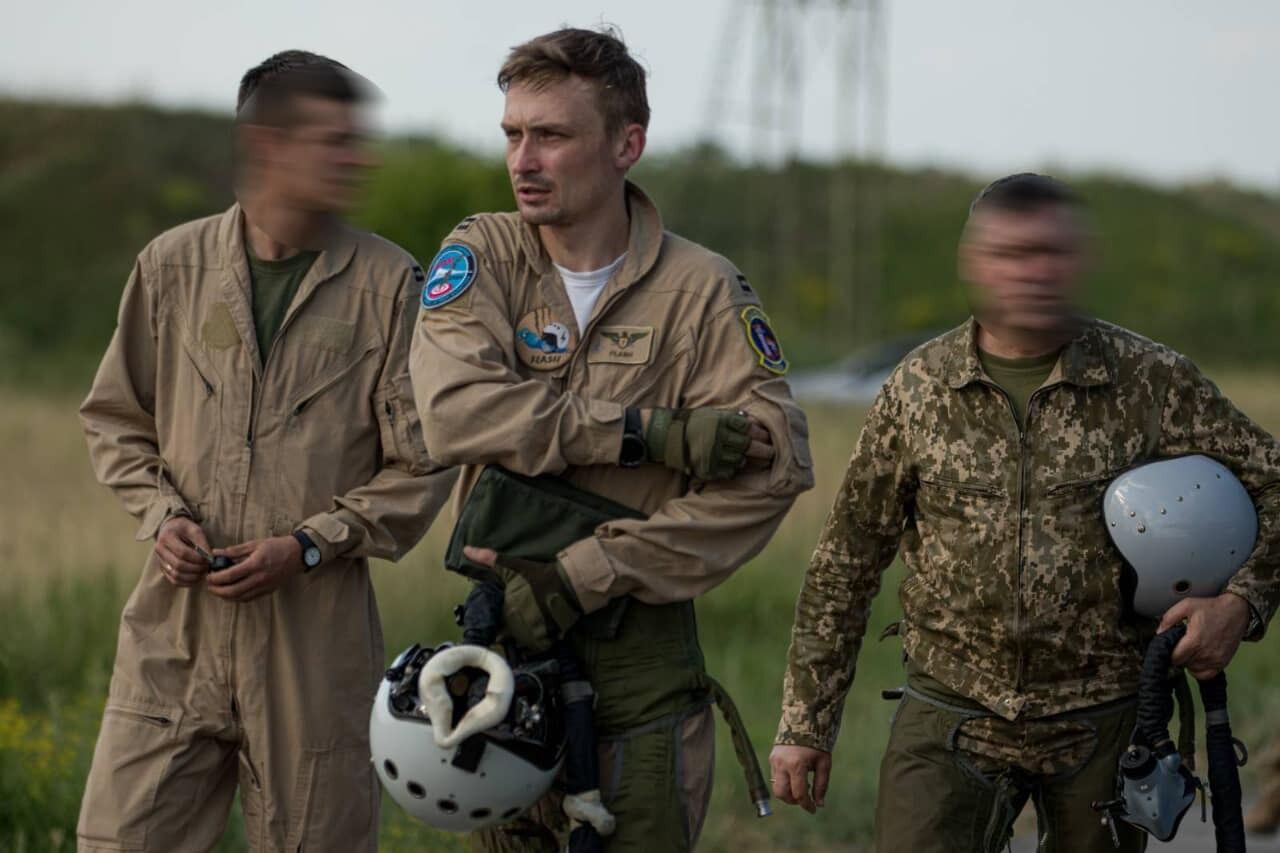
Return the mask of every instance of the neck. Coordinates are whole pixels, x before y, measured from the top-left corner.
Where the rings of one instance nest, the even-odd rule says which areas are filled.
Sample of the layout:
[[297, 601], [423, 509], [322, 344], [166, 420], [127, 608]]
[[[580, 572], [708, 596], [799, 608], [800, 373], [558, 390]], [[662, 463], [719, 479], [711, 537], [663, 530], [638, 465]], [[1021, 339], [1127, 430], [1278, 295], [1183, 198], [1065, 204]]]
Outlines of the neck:
[[283, 204], [254, 193], [242, 193], [239, 199], [245, 218], [244, 236], [247, 246], [254, 256], [262, 260], [284, 260], [302, 251], [321, 249], [338, 222], [334, 214], [301, 209]]
[[1048, 331], [1012, 329], [983, 325], [980, 321], [977, 328], [977, 346], [986, 353], [1001, 358], [1016, 359], [1033, 358], [1057, 352], [1074, 336], [1074, 329], [1065, 323], [1062, 329]]
[[630, 233], [630, 221], [625, 200], [620, 194], [614, 201], [607, 205], [601, 214], [570, 225], [543, 225], [538, 228], [540, 238], [554, 264], [574, 272], [590, 272], [607, 266], [627, 250]]

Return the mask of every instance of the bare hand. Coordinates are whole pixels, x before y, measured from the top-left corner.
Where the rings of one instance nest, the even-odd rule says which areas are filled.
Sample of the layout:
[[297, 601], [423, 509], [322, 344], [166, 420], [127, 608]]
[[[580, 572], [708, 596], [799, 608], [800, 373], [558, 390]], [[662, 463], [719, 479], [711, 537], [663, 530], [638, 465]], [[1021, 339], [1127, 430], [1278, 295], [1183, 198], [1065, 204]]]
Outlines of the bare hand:
[[[832, 764], [831, 753], [809, 747], [794, 745], [775, 745], [769, 758], [773, 794], [784, 802], [800, 806], [811, 814], [824, 805]], [[812, 789], [810, 789], [810, 774], [812, 774]]]
[[769, 466], [776, 454], [770, 434], [767, 429], [754, 418], [749, 418], [749, 433], [751, 442], [745, 453], [746, 457], [746, 466], [750, 468], [763, 468]]
[[208, 574], [208, 586], [211, 593], [225, 599], [246, 602], [275, 591], [303, 570], [301, 544], [291, 535], [287, 535], [243, 543], [229, 548], [214, 551], [214, 556], [227, 556], [233, 560], [233, 566]]
[[471, 546], [465, 546], [463, 550], [464, 557], [473, 562], [490, 568], [494, 567], [497, 557], [497, 552], [491, 549]]
[[1188, 598], [1180, 601], [1163, 614], [1159, 627], [1160, 633], [1181, 622], [1187, 622], [1187, 632], [1172, 653], [1172, 664], [1184, 666], [1197, 680], [1207, 680], [1225, 669], [1244, 637], [1250, 620], [1250, 607], [1243, 598], [1232, 593], [1224, 593], [1212, 598]]
[[166, 578], [176, 586], [185, 587], [193, 586], [201, 581], [208, 571], [209, 564], [192, 546], [203, 548], [206, 552], [210, 550], [209, 542], [200, 526], [186, 516], [174, 516], [165, 521], [158, 531], [154, 553]]

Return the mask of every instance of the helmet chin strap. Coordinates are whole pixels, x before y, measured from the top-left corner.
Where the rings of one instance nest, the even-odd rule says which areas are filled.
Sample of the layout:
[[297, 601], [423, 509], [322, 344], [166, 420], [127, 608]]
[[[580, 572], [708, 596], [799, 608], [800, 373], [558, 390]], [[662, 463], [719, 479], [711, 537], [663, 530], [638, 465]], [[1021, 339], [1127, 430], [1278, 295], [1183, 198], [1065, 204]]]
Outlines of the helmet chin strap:
[[[419, 676], [420, 712], [430, 720], [436, 746], [450, 750], [472, 735], [489, 729], [501, 723], [508, 711], [514, 694], [514, 677], [510, 667], [500, 655], [484, 647], [475, 645], [459, 645], [438, 652], [429, 659]], [[452, 722], [453, 702], [446, 685], [446, 679], [464, 667], [475, 667], [488, 673], [489, 677], [484, 698], [468, 710], [455, 729]]]

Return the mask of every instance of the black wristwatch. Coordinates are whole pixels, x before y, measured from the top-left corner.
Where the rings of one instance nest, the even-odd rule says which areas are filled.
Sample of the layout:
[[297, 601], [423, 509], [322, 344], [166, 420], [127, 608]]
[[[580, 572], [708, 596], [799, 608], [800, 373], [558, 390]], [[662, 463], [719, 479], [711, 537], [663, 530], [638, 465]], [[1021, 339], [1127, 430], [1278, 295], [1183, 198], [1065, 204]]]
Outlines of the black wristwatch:
[[319, 565], [322, 560], [321, 551], [309, 535], [301, 530], [297, 530], [292, 534], [302, 547], [302, 559], [304, 566], [304, 574]]
[[645, 442], [642, 427], [642, 421], [639, 409], [632, 407], [627, 407], [624, 412], [623, 433], [619, 461], [621, 467], [637, 467], [647, 459], [647, 446]]

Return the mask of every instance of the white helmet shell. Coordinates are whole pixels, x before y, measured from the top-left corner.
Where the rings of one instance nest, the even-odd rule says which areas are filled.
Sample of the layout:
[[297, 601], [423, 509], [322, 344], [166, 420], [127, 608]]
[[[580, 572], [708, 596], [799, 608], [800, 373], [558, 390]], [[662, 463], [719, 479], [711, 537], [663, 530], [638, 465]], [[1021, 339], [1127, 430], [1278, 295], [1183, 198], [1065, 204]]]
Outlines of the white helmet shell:
[[[370, 721], [371, 756], [379, 779], [395, 801], [419, 821], [444, 830], [469, 832], [510, 821], [542, 797], [549, 789], [559, 769], [563, 753], [561, 749], [551, 760], [538, 762], [483, 732], [503, 722], [512, 703], [513, 672], [501, 656], [479, 646], [454, 646], [433, 652], [414, 647], [400, 657], [379, 686]], [[452, 704], [438, 704], [444, 681], [464, 667], [473, 667], [489, 674], [490, 688], [482, 700], [470, 707], [455, 728], [450, 717], [443, 726], [432, 726], [430, 715], [451, 714]], [[455, 760], [463, 748], [460, 741], [479, 731], [485, 746], [473, 768]], [[420, 671], [413, 665], [412, 652], [419, 652]]]
[[1168, 608], [1183, 598], [1216, 596], [1251, 553], [1258, 533], [1256, 509], [1243, 485], [1227, 468], [1206, 456], [1191, 455], [1144, 464], [1117, 477], [1109, 486], [1104, 496], [1104, 514], [1111, 539], [1133, 569], [1137, 579], [1133, 603], [1135, 613], [1158, 620]]

